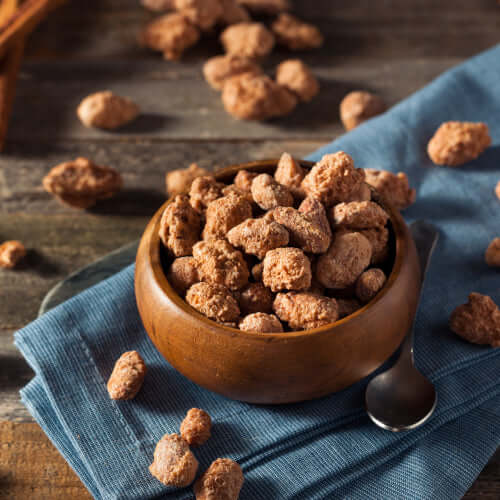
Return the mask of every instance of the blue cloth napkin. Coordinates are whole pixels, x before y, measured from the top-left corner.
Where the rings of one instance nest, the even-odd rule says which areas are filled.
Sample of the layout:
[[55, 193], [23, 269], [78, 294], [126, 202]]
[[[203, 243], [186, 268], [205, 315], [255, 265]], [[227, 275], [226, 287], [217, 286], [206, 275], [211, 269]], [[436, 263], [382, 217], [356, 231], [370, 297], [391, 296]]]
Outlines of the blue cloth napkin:
[[[202, 472], [215, 457], [231, 457], [240, 463], [246, 476], [240, 499], [439, 499], [461, 498], [500, 443], [500, 349], [468, 344], [448, 331], [447, 320], [454, 307], [465, 302], [470, 291], [487, 294], [500, 304], [500, 274], [484, 264], [483, 253], [492, 238], [500, 235], [500, 204], [493, 192], [500, 175], [500, 45], [493, 49], [448, 72], [383, 115], [368, 122], [311, 156], [315, 161], [324, 154], [342, 149], [354, 156], [356, 165], [406, 172], [418, 193], [417, 203], [404, 213], [408, 221], [418, 217], [433, 222], [442, 231], [416, 324], [416, 360], [419, 367], [436, 384], [439, 400], [434, 416], [421, 428], [396, 434], [376, 428], [362, 409], [366, 380], [336, 394], [308, 403], [280, 406], [257, 406], [230, 400], [196, 386], [173, 369], [154, 349], [141, 324], [134, 299], [132, 266], [51, 311], [16, 334], [16, 344], [35, 371], [36, 377], [22, 390], [22, 400], [46, 433], [97, 499], [132, 498], [192, 498], [192, 490], [174, 490], [160, 484], [148, 472], [156, 442], [166, 433], [177, 432], [187, 409], [198, 406], [208, 411], [214, 420], [213, 438], [195, 451]], [[426, 143], [440, 124], [446, 120], [485, 121], [489, 125], [494, 144], [478, 160], [459, 168], [434, 167], [426, 155]], [[106, 381], [117, 358], [124, 350], [138, 349], [149, 368], [143, 388], [134, 401], [111, 401], [106, 393]]]

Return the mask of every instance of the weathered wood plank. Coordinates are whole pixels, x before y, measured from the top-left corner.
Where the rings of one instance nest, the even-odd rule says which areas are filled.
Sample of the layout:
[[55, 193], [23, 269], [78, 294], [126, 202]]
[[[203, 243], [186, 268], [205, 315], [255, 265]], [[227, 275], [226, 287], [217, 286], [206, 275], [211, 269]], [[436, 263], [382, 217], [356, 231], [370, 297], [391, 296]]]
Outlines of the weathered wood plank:
[[[150, 15], [133, 0], [122, 0], [117, 6], [115, 2], [89, 2], [85, 10], [73, 2], [62, 8], [31, 41], [39, 55], [31, 60], [43, 60], [43, 64], [29, 63], [24, 65], [9, 135], [9, 140], [51, 140], [55, 137], [93, 139], [146, 137], [159, 139], [200, 138], [312, 138], [327, 140], [343, 131], [338, 119], [338, 102], [352, 88], [369, 88], [382, 94], [390, 104], [398, 101], [468, 55], [492, 45], [500, 40], [498, 7], [489, 1], [463, 2], [408, 2], [404, 6], [394, 1], [384, 3], [339, 1], [297, 2], [297, 11], [323, 23], [328, 42], [324, 49], [303, 55], [323, 82], [323, 90], [317, 98], [288, 117], [264, 123], [238, 122], [224, 112], [219, 96], [206, 85], [201, 76], [201, 66], [206, 57], [220, 50], [213, 39], [206, 40], [181, 63], [165, 62], [160, 57], [137, 48], [135, 36], [138, 29]], [[136, 122], [117, 134], [85, 129], [77, 120], [74, 111], [80, 99], [91, 91], [107, 88], [132, 96], [141, 106], [144, 113]], [[279, 49], [265, 64], [270, 73], [278, 61], [291, 55]], [[64, 62], [47, 64], [46, 59], [52, 49]], [[83, 60], [68, 51], [72, 48], [83, 51]], [[54, 44], [51, 50], [43, 46], [45, 42]], [[72, 40], [77, 36], [83, 37], [73, 45]]]
[[[238, 121], [224, 111], [219, 93], [215, 92], [204, 82], [201, 72], [201, 63], [173, 64], [161, 61], [137, 61], [131, 66], [129, 61], [94, 61], [83, 64], [74, 62], [54, 63], [28, 63], [23, 66], [8, 135], [8, 141], [43, 141], [49, 143], [55, 139], [104, 140], [134, 140], [141, 138], [170, 140], [191, 139], [219, 140], [224, 139], [312, 139], [326, 141], [344, 132], [338, 116], [339, 102], [352, 89], [370, 89], [382, 95], [391, 105], [419, 89], [442, 72], [461, 61], [456, 58], [407, 60], [403, 59], [389, 59], [383, 62], [374, 60], [353, 64], [336, 64], [323, 52], [311, 57], [312, 68], [320, 79], [322, 87], [320, 94], [309, 103], [302, 103], [290, 116], [264, 122]], [[135, 122], [115, 132], [108, 132], [84, 127], [77, 118], [75, 111], [81, 99], [91, 92], [110, 88], [118, 94], [130, 96], [139, 104], [143, 112]], [[272, 73], [274, 65], [268, 67]]]
[[92, 498], [76, 475], [43, 433], [36, 423], [26, 423], [0, 422], [0, 499], [23, 500], [28, 498], [45, 499], [66, 499], [71, 498], [81, 500]]
[[19, 390], [29, 382], [34, 374], [30, 367], [13, 344], [14, 329], [5, 329], [0, 327], [0, 421], [5, 420], [20, 422], [25, 422], [33, 420], [30, 414], [20, 401]]
[[[31, 418], [19, 401], [18, 392], [33, 373], [11, 344], [13, 331], [34, 318], [43, 294], [57, 281], [70, 272], [138, 236], [151, 212], [163, 199], [163, 172], [199, 159], [205, 166], [273, 156], [286, 149], [300, 157], [342, 132], [337, 113], [338, 101], [352, 88], [368, 88], [381, 93], [391, 104], [411, 93], [450, 66], [500, 41], [500, 12], [495, 0], [413, 0], [403, 3], [393, 0], [383, 2], [340, 0], [296, 0], [296, 13], [318, 24], [328, 38], [324, 49], [302, 55], [322, 80], [323, 92], [317, 99], [289, 118], [265, 124], [237, 122], [224, 113], [218, 95], [212, 92], [201, 79], [202, 61], [221, 50], [215, 37], [207, 37], [180, 63], [169, 63], [137, 46], [136, 33], [151, 15], [139, 7], [138, 0], [91, 0], [69, 3], [39, 28], [30, 41], [9, 135], [8, 155], [0, 157], [0, 211], [4, 214], [0, 219], [0, 238], [21, 238], [33, 249], [21, 270], [0, 272], [0, 418], [27, 420]], [[10, 428], [7, 433], [0, 423], [0, 498], [88, 498], [85, 490], [37, 426]], [[119, 197], [88, 214], [61, 207], [40, 189], [40, 179], [53, 164], [81, 154], [118, 167], [124, 174], [127, 188]], [[73, 114], [80, 97], [104, 87], [132, 96], [143, 107], [144, 115], [134, 125], [116, 134], [84, 129]], [[499, 499], [500, 495], [500, 451], [482, 473], [465, 498]], [[269, 71], [290, 53], [278, 49], [265, 64]], [[300, 139], [306, 139], [298, 144], [283, 141]]]
[[[500, 23], [497, 3], [493, 0], [411, 0], [404, 2], [389, 0], [383, 2], [342, 0], [295, 0], [293, 4], [298, 15], [318, 25], [327, 36], [327, 51], [337, 61], [362, 57], [377, 59], [396, 57], [414, 58], [431, 55], [435, 57], [450, 56], [467, 57], [498, 43]], [[140, 7], [138, 0], [86, 0], [83, 6], [81, 2], [69, 2], [40, 27], [29, 42], [28, 55], [34, 59], [63, 59], [120, 58], [128, 60], [144, 57], [144, 52], [138, 48], [136, 40], [137, 32], [153, 15]], [[201, 59], [221, 49], [215, 40], [204, 38], [202, 43], [190, 52], [190, 58]]]
[[[31, 498], [64, 499], [69, 498], [82, 499], [91, 498], [87, 491], [74, 473], [36, 423], [0, 422], [0, 499], [22, 499]], [[485, 500], [497, 500], [500, 495], [500, 450], [494, 456], [464, 498], [468, 500], [478, 499]]]
[[[285, 150], [301, 158], [318, 148], [323, 143], [314, 141], [294, 142], [290, 141], [242, 142], [221, 142], [199, 141], [160, 143], [144, 140], [131, 143], [115, 141], [111, 143], [59, 142], [53, 144], [35, 143], [29, 145], [29, 155], [25, 143], [10, 143], [5, 154], [0, 155], [0, 210], [3, 214], [16, 212], [42, 214], [58, 213], [76, 216], [89, 216], [89, 212], [75, 210], [61, 205], [42, 189], [41, 180], [51, 167], [61, 162], [80, 156], [86, 156], [99, 163], [116, 167], [123, 174], [125, 185], [124, 191], [111, 200], [100, 203], [90, 214], [150, 215], [165, 199], [165, 173], [169, 170], [185, 167], [195, 161], [205, 168], [211, 169], [246, 161], [277, 157]], [[0, 219], [0, 238], [9, 236], [2, 233], [3, 224]], [[48, 220], [43, 226], [50, 228]]]
[[15, 270], [0, 269], [0, 326], [4, 328], [19, 328], [35, 318], [41, 301], [46, 292], [58, 281], [80, 267], [113, 250], [140, 237], [147, 222], [147, 217], [129, 217], [114, 215], [99, 216], [91, 215], [84, 217], [65, 215], [25, 215], [13, 214], [0, 218], [0, 239], [18, 239], [24, 242], [29, 251], [23, 265]]
[[500, 448], [497, 451], [483, 470], [464, 497], [464, 500], [498, 500], [500, 497]]
[[[205, 167], [221, 166], [244, 160], [274, 157], [286, 150], [300, 157], [317, 147], [317, 143], [268, 142], [263, 144], [245, 143], [205, 143], [161, 144], [152, 148], [148, 142], [136, 144], [118, 143], [104, 147], [80, 143], [57, 144], [48, 148], [43, 143], [31, 146], [32, 157], [24, 155], [24, 146], [10, 149], [8, 157], [0, 157], [0, 209], [5, 215], [0, 218], [0, 240], [19, 239], [30, 249], [23, 265], [17, 270], [0, 269], [0, 325], [4, 328], [20, 328], [35, 317], [42, 298], [51, 287], [70, 273], [109, 252], [140, 237], [148, 219], [165, 199], [164, 178], [166, 169], [177, 168], [197, 160]], [[44, 192], [40, 184], [43, 176], [53, 164], [79, 155], [87, 155], [100, 162], [117, 166], [124, 175], [126, 189], [113, 199], [104, 201], [89, 212], [75, 210], [61, 205]]]

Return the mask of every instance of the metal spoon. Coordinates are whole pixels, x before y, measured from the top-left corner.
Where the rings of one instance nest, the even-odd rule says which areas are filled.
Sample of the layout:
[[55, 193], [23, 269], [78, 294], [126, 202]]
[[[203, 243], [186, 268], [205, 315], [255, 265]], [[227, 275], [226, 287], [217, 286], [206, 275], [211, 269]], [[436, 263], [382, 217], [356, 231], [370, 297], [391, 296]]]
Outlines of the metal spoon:
[[[402, 344], [400, 357], [393, 367], [372, 379], [367, 386], [365, 397], [367, 413], [374, 423], [383, 428], [395, 432], [415, 428], [424, 423], [431, 415], [436, 407], [437, 395], [434, 387], [431, 382], [418, 371], [414, 365], [413, 347], [414, 341], [414, 324]], [[421, 272], [421, 294], [431, 256], [438, 240], [438, 232], [434, 226], [424, 221], [416, 221], [410, 227], [410, 231], [415, 242], [419, 259]]]

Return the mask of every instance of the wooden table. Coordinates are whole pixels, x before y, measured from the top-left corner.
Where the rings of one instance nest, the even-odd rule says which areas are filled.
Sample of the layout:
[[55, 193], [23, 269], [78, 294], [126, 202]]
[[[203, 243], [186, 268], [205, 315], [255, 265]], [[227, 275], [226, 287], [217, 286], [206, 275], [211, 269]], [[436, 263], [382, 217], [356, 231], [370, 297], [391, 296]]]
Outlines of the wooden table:
[[[149, 217], [164, 199], [164, 173], [169, 169], [184, 167], [194, 160], [204, 167], [220, 166], [236, 161], [274, 157], [284, 150], [301, 157], [342, 133], [337, 110], [340, 99], [352, 88], [376, 90], [392, 105], [429, 82], [446, 69], [500, 41], [500, 7], [495, 0], [384, 0], [295, 0], [297, 13], [317, 24], [328, 37], [324, 49], [303, 56], [322, 80], [321, 96], [289, 117], [272, 123], [237, 122], [224, 113], [218, 94], [210, 89], [201, 76], [202, 62], [220, 50], [215, 39], [205, 39], [179, 63], [166, 62], [136, 46], [136, 32], [152, 15], [139, 6], [139, 0], [88, 0], [67, 4], [42, 25], [30, 40], [20, 80], [5, 153], [0, 156], [0, 239], [20, 239], [31, 249], [23, 267], [17, 271], [0, 271], [0, 498], [89, 498], [88, 493], [19, 401], [18, 392], [34, 375], [12, 344], [13, 332], [34, 319], [43, 296], [57, 282], [76, 269], [139, 237]], [[51, 166], [80, 155], [117, 167], [124, 175], [126, 189], [111, 203], [105, 202], [90, 212], [81, 212], [62, 207], [41, 189], [41, 179]], [[107, 88], [134, 98], [144, 112], [135, 124], [113, 134], [84, 128], [74, 116], [78, 101], [89, 93]], [[469, 499], [500, 499], [500, 453], [496, 453], [465, 497]], [[269, 70], [289, 54], [277, 50], [266, 63]]]

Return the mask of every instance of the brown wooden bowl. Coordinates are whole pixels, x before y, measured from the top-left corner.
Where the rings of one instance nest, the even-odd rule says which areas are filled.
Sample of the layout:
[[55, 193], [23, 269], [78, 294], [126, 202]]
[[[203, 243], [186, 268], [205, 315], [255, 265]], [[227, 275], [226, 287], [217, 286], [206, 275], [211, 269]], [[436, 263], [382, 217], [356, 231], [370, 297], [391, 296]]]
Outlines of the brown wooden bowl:
[[[420, 271], [415, 247], [407, 227], [398, 211], [389, 206], [384, 206], [390, 216], [394, 253], [393, 266], [385, 286], [372, 301], [353, 314], [334, 323], [316, 329], [276, 334], [249, 333], [220, 325], [206, 318], [192, 308], [178, 295], [167, 281], [161, 259], [160, 240], [158, 234], [161, 216], [169, 200], [155, 214], [146, 229], [141, 241], [136, 258], [135, 289], [138, 307], [144, 326], [155, 346], [170, 364], [193, 382], [230, 398], [255, 403], [274, 404], [296, 402], [320, 397], [342, 389], [362, 379], [380, 366], [398, 347], [413, 321], [420, 287]], [[229, 167], [215, 174], [219, 180], [229, 182], [240, 169], [272, 173], [278, 160], [267, 160]], [[310, 169], [313, 163], [300, 161], [305, 168]]]

